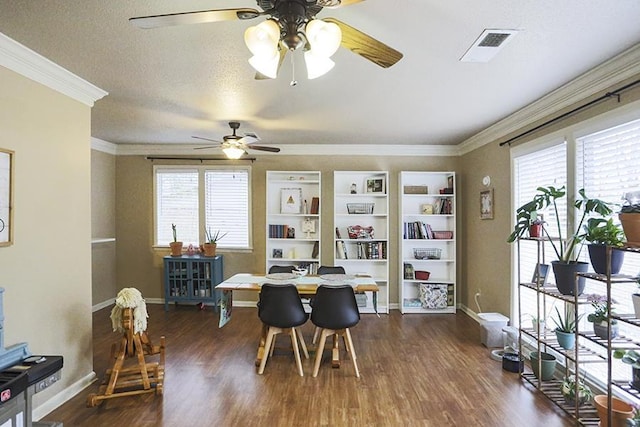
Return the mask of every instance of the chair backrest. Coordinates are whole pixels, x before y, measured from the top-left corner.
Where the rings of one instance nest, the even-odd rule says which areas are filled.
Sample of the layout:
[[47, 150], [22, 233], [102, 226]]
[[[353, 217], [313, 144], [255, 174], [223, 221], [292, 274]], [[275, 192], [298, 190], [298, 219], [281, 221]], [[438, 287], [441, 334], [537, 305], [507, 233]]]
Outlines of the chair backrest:
[[345, 274], [345, 270], [344, 267], [340, 266], [319, 266], [318, 271], [318, 275], [329, 274]]
[[322, 328], [333, 329], [338, 329], [349, 328], [357, 324], [360, 320], [360, 316], [353, 288], [349, 285], [320, 285], [317, 289], [314, 300], [311, 316], [313, 324]]
[[295, 327], [303, 324], [307, 321], [308, 316], [305, 312], [296, 286], [292, 284], [276, 284], [266, 283], [261, 286], [260, 297], [258, 304], [258, 315], [262, 322], [268, 325], [283, 328]]
[[274, 273], [291, 273], [295, 270], [295, 266], [291, 265], [284, 266], [274, 265], [269, 268], [269, 272], [267, 272], [271, 274]]

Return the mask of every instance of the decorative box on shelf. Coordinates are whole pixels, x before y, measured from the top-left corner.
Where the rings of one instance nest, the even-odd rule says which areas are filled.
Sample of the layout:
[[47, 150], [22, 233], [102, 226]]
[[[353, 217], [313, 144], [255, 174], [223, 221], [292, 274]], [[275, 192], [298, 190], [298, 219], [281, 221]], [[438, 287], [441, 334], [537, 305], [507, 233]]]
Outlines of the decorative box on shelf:
[[442, 250], [438, 248], [416, 248], [413, 250], [414, 254], [414, 258], [423, 260], [424, 259], [440, 259]]
[[428, 194], [428, 186], [424, 185], [407, 185], [402, 188], [404, 189], [403, 190], [404, 194]]
[[433, 231], [433, 239], [452, 239], [453, 237], [453, 232], [451, 231]]

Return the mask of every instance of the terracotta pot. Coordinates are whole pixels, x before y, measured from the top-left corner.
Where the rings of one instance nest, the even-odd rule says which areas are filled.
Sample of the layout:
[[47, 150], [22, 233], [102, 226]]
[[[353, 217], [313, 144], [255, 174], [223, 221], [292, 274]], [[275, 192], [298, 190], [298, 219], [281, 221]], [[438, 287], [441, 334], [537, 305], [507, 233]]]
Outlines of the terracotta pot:
[[171, 256], [181, 256], [182, 252], [183, 242], [170, 242]]
[[[632, 418], [633, 412], [633, 407], [628, 403], [618, 398], [612, 396], [612, 423], [611, 427], [626, 427], [626, 419]], [[600, 420], [600, 427], [609, 427], [608, 418], [608, 395], [596, 395], [594, 398], [594, 405], [597, 409]]]
[[627, 240], [627, 244], [636, 247], [640, 246], [640, 214], [636, 213], [620, 213], [619, 216], [620, 221]]
[[217, 244], [215, 243], [205, 243], [204, 245], [203, 243], [203, 248], [204, 256], [211, 257], [215, 257], [216, 253]]
[[529, 236], [532, 238], [537, 238], [542, 237], [543, 233], [542, 229], [543, 225], [541, 224], [531, 224], [529, 228]]

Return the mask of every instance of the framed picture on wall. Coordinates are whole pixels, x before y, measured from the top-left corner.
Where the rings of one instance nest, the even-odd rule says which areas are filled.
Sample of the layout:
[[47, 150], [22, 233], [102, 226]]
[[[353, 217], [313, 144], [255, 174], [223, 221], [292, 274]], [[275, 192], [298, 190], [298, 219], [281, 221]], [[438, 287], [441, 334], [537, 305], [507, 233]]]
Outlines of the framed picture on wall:
[[0, 246], [10, 246], [13, 242], [13, 226], [12, 222], [13, 212], [13, 159], [14, 153], [13, 151], [0, 148]]
[[493, 219], [493, 189], [488, 189], [480, 192], [480, 219]]

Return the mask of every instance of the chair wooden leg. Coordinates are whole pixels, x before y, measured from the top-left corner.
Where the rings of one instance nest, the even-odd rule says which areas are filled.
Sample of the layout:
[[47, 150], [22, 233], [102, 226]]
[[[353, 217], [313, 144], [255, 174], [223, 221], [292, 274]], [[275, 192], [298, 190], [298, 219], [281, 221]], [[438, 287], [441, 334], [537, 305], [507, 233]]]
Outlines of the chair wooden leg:
[[313, 373], [313, 377], [317, 376], [319, 368], [323, 354], [323, 352], [327, 337], [333, 335], [336, 331], [325, 329], [320, 329], [319, 336], [320, 334], [320, 340], [316, 349], [316, 354]]
[[342, 336], [346, 338], [347, 346], [347, 348], [351, 351], [349, 351], [353, 364], [355, 371], [356, 377], [360, 378], [359, 372], [358, 365], [357, 367], [355, 348], [354, 350], [353, 342], [351, 336], [350, 331], [348, 328], [344, 330], [344, 335]]
[[300, 343], [300, 345], [303, 351], [303, 353], [306, 359], [309, 359], [309, 355], [307, 347], [301, 330], [299, 329], [301, 328], [295, 328], [297, 332]]
[[292, 346], [296, 363], [298, 370], [298, 372], [300, 376], [304, 376], [303, 371], [300, 355], [298, 345], [297, 337], [296, 328], [290, 328], [290, 333]]
[[332, 367], [335, 368], [340, 368], [339, 346], [338, 345], [341, 331], [334, 331], [333, 339], [332, 356]]
[[273, 343], [273, 339], [275, 335], [282, 332], [282, 328], [270, 327], [269, 326], [266, 339], [265, 344], [263, 356], [259, 367], [258, 374], [263, 374], [266, 365], [267, 359]]
[[317, 338], [319, 333], [321, 329], [322, 328], [320, 328], [316, 326], [314, 330], [314, 336], [313, 334], [312, 344], [316, 344]]

